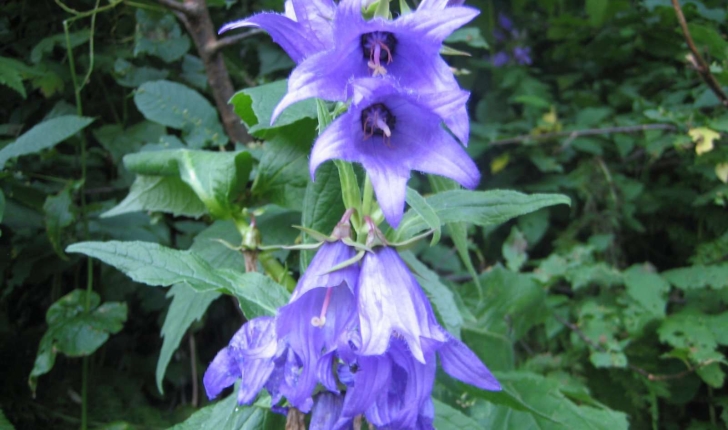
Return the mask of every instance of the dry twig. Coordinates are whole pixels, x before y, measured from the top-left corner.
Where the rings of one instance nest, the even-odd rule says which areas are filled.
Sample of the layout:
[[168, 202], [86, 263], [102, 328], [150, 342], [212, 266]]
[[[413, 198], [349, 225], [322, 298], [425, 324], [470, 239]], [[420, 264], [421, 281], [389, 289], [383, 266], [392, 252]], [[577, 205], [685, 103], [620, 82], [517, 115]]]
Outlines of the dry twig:
[[578, 137], [609, 134], [624, 133], [635, 133], [650, 130], [655, 130], [678, 131], [677, 127], [671, 124], [643, 124], [645, 125], [615, 127], [591, 129], [557, 132], [534, 135], [529, 134], [492, 142], [489, 143], [489, 146], [497, 146], [522, 143], [528, 141], [540, 141], [563, 137], [567, 137], [572, 140]]

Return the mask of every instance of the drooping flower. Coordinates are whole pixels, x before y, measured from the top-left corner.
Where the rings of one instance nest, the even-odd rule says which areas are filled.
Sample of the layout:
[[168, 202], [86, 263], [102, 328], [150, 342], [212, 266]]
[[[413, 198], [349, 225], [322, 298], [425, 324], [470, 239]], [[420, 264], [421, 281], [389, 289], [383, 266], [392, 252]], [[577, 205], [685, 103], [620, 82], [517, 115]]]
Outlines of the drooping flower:
[[279, 342], [275, 332], [275, 319], [271, 317], [260, 317], [251, 320], [244, 324], [233, 337], [228, 345], [219, 352], [209, 366], [204, 376], [203, 381], [208, 398], [212, 399], [218, 396], [222, 390], [233, 384], [239, 379], [241, 380], [237, 399], [239, 404], [250, 404], [264, 386], [271, 394], [275, 403], [279, 400], [281, 391], [290, 393], [296, 390], [289, 379], [281, 378], [280, 375], [295, 373], [298, 365], [283, 344]]
[[[308, 57], [293, 70], [288, 82], [288, 92], [274, 110], [272, 121], [287, 107], [298, 101], [314, 97], [335, 101], [346, 101], [352, 96], [350, 82], [357, 78], [391, 76], [400, 86], [420, 92], [456, 91], [459, 87], [451, 69], [440, 56], [439, 52], [444, 39], [457, 29], [477, 16], [478, 11], [469, 7], [457, 6], [448, 7], [446, 0], [423, 1], [416, 11], [391, 20], [376, 17], [367, 21], [361, 16], [361, 0], [342, 0], [336, 10], [333, 22], [333, 36], [334, 44], [332, 48]], [[466, 108], [464, 104], [443, 119], [456, 136], [466, 145], [469, 133]]]
[[331, 48], [333, 44], [333, 30], [332, 23], [336, 8], [336, 4], [331, 0], [286, 0], [284, 14], [270, 12], [257, 14], [245, 19], [234, 21], [224, 25], [218, 33], [245, 27], [258, 27], [268, 32], [276, 43], [280, 45], [293, 60], [294, 62], [299, 63], [308, 57], [317, 53]]
[[420, 93], [402, 90], [393, 84], [391, 79], [366, 78], [353, 81], [353, 103], [348, 112], [335, 120], [317, 140], [312, 150], [310, 161], [310, 170], [313, 177], [319, 165], [328, 159], [339, 159], [361, 163], [369, 175], [383, 213], [392, 227], [396, 227], [401, 219], [404, 208], [406, 184], [412, 170], [435, 174], [451, 178], [467, 188], [476, 188], [480, 178], [479, 170], [461, 146], [440, 124], [443, 118], [448, 117], [463, 106], [469, 94], [461, 90]]
[[326, 243], [320, 248], [302, 277], [293, 293], [289, 304], [279, 309], [276, 331], [279, 338], [285, 342], [301, 363], [301, 372], [296, 381], [296, 387], [287, 398], [295, 407], [308, 406], [316, 384], [320, 382], [324, 385], [335, 389], [331, 367], [326, 365], [326, 355], [335, 349], [340, 336], [354, 320], [356, 307], [354, 297], [359, 270], [356, 264], [331, 272], [331, 268], [355, 256], [355, 251], [340, 241]]
[[530, 56], [531, 48], [527, 47], [518, 46], [513, 49], [513, 55], [518, 64], [523, 65], [528, 65], [532, 64], [532, 60]]
[[330, 430], [334, 428], [341, 415], [344, 400], [343, 396], [329, 392], [322, 392], [316, 395], [312, 412], [309, 430]]

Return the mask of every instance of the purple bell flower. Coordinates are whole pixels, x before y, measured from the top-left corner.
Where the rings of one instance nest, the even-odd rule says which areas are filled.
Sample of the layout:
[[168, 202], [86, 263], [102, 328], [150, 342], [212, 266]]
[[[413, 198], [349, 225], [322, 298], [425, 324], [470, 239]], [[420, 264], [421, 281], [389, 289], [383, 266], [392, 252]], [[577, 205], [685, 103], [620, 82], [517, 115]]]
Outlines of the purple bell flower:
[[309, 56], [330, 48], [334, 40], [332, 23], [337, 5], [331, 0], [288, 0], [285, 5], [286, 9], [284, 14], [270, 12], [256, 14], [246, 19], [234, 21], [224, 25], [219, 31], [219, 33], [234, 29], [245, 27], [258, 27], [268, 32], [276, 43], [281, 46], [294, 62], [299, 63]]
[[[332, 48], [308, 57], [293, 70], [288, 82], [288, 92], [273, 112], [272, 122], [286, 108], [295, 102], [314, 97], [335, 101], [347, 101], [351, 95], [351, 80], [358, 78], [391, 76], [403, 87], [419, 92], [458, 91], [459, 86], [450, 68], [439, 55], [443, 40], [455, 30], [474, 18], [479, 12], [472, 8], [460, 6], [447, 7], [447, 0], [423, 1], [416, 11], [393, 20], [388, 20], [378, 17], [366, 21], [361, 15], [360, 0], [341, 0], [334, 16], [333, 25], [333, 36], [334, 44]], [[443, 120], [465, 145], [468, 139], [467, 108], [463, 104]], [[305, 39], [300, 39], [299, 44], [306, 45]]]
[[[327, 160], [338, 159], [361, 163], [369, 175], [380, 206], [384, 215], [391, 226], [396, 228], [402, 217], [405, 200], [406, 184], [412, 170], [448, 177], [471, 189], [478, 185], [480, 177], [478, 168], [461, 146], [440, 124], [442, 118], [447, 118], [463, 106], [469, 94], [460, 90], [432, 93], [416, 93], [398, 89], [390, 79], [364, 78], [351, 83], [354, 90], [353, 103], [348, 112], [336, 119], [317, 140], [312, 150], [310, 161], [310, 169], [312, 178], [320, 164]], [[467, 117], [464, 124], [456, 124], [455, 128], [467, 127]]]
[[226, 388], [241, 379], [238, 397], [238, 404], [249, 404], [254, 400], [261, 389], [266, 387], [275, 399], [280, 391], [294, 391], [294, 387], [284, 387], [288, 382], [278, 376], [287, 373], [295, 372], [296, 362], [290, 358], [287, 349], [277, 338], [275, 332], [275, 319], [271, 317], [260, 317], [249, 321], [241, 327], [231, 340], [228, 346], [222, 349], [215, 357], [205, 373], [203, 380], [208, 398], [212, 399], [216, 397]]
[[521, 65], [528, 65], [532, 64], [532, 60], [530, 56], [531, 48], [527, 47], [516, 46], [513, 51], [513, 55], [517, 63]]
[[494, 67], [498, 67], [499, 68], [504, 66], [508, 63], [510, 59], [509, 55], [505, 52], [501, 51], [496, 53], [496, 54], [492, 56], [491, 61]]
[[514, 29], [513, 24], [513, 23], [509, 17], [503, 13], [501, 11], [498, 15], [498, 23], [501, 28], [507, 32], [509, 32]]
[[[323, 392], [316, 395], [312, 412], [309, 430], [332, 430], [340, 417], [343, 407], [344, 397], [340, 395], [328, 392]], [[344, 423], [343, 428], [351, 428]]]
[[332, 372], [330, 352], [336, 349], [339, 337], [355, 320], [355, 306], [354, 293], [360, 268], [355, 264], [327, 274], [332, 267], [355, 256], [355, 251], [340, 241], [325, 243], [319, 250], [297, 285], [289, 304], [279, 309], [276, 327], [277, 336], [285, 343], [301, 362], [301, 372], [296, 381], [295, 388], [287, 396], [290, 403], [303, 410], [312, 403], [311, 396], [318, 382], [335, 391], [337, 386]]

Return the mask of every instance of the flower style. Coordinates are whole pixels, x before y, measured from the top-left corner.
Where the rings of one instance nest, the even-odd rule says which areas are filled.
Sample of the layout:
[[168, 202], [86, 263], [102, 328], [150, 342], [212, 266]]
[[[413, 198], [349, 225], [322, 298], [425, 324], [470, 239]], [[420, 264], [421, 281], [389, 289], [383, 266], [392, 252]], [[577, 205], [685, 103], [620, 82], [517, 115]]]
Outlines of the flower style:
[[[391, 76], [403, 87], [422, 92], [452, 91], [460, 88], [451, 70], [439, 54], [443, 40], [455, 30], [474, 18], [480, 12], [469, 7], [457, 6], [447, 7], [447, 1], [439, 0], [423, 1], [417, 10], [392, 21], [378, 17], [366, 21], [361, 15], [360, 0], [342, 0], [336, 9], [333, 21], [333, 48], [306, 57], [293, 71], [288, 82], [288, 92], [274, 110], [272, 121], [287, 107], [296, 102], [313, 97], [335, 101], [347, 101], [351, 95], [350, 81], [357, 78]], [[446, 124], [461, 141], [466, 145], [469, 132], [466, 107], [463, 103], [451, 114], [443, 118]], [[300, 39], [297, 50], [302, 51], [306, 44], [305, 39]]]
[[353, 322], [356, 308], [354, 294], [359, 273], [359, 267], [355, 264], [327, 274], [331, 268], [355, 256], [355, 251], [340, 241], [325, 243], [319, 250], [306, 271], [299, 281], [288, 305], [282, 307], [279, 311], [276, 331], [279, 338], [287, 343], [290, 349], [302, 363], [302, 370], [297, 381], [297, 389], [292, 391], [288, 399], [290, 403], [303, 410], [310, 408], [310, 397], [318, 382], [335, 389], [330, 366], [326, 366], [331, 358], [325, 356], [335, 349], [340, 336]]
[[310, 169], [312, 177], [320, 164], [329, 159], [339, 159], [361, 163], [367, 171], [383, 213], [391, 226], [396, 228], [403, 214], [407, 181], [412, 170], [416, 170], [448, 177], [471, 189], [476, 187], [480, 178], [479, 170], [461, 146], [440, 124], [442, 120], [457, 111], [467, 101], [468, 93], [459, 90], [434, 93], [416, 93], [398, 89], [390, 79], [367, 78], [356, 80], [353, 84], [354, 92], [353, 103], [348, 112], [335, 120], [317, 140], [312, 150], [310, 161]]
[[224, 25], [218, 33], [245, 27], [259, 27], [266, 31], [272, 36], [273, 40], [281, 46], [294, 62], [299, 63], [309, 56], [330, 48], [333, 43], [333, 32], [332, 21], [336, 10], [336, 6], [333, 0], [287, 0], [285, 4], [285, 13], [259, 13], [246, 19], [234, 21]]

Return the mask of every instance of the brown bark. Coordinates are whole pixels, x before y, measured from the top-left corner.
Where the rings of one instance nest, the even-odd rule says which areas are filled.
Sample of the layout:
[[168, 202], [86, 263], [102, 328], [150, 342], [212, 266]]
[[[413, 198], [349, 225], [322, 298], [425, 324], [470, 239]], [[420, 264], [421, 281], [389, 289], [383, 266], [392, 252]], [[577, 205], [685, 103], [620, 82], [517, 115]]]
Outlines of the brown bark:
[[302, 412], [295, 408], [291, 407], [288, 411], [286, 423], [285, 430], [306, 430], [304, 418], [305, 416]]
[[186, 0], [182, 3], [175, 0], [158, 0], [159, 3], [172, 9], [177, 17], [182, 21], [193, 40], [203, 64], [216, 106], [221, 116], [224, 128], [229, 138], [234, 142], [248, 143], [253, 138], [248, 134], [232, 107], [228, 102], [235, 92], [222, 56], [219, 51], [220, 42], [218, 40], [208, 9], [204, 0]]

